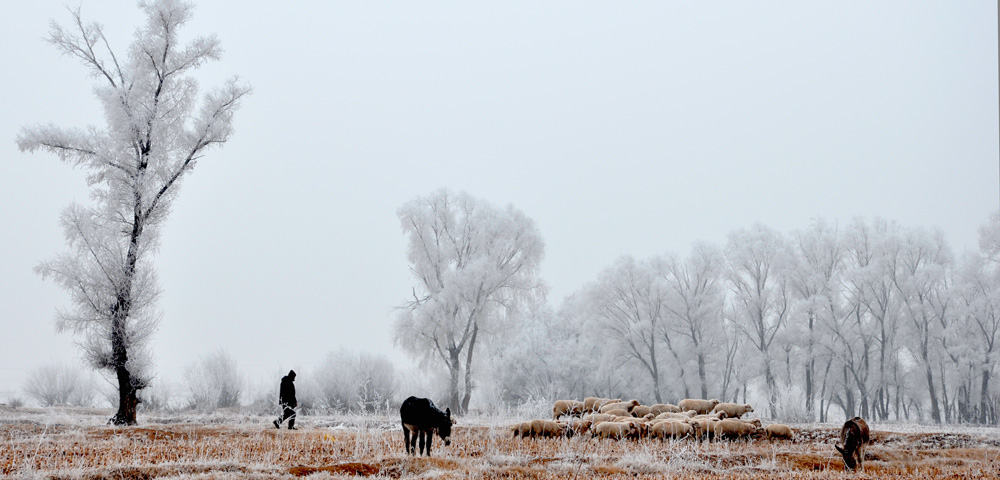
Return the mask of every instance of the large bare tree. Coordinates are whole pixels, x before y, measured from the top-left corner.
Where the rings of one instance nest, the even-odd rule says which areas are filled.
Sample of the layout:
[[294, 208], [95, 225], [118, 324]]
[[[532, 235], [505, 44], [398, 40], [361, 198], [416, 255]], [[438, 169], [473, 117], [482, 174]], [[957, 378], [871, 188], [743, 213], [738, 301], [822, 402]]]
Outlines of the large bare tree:
[[791, 296], [787, 272], [789, 252], [784, 238], [769, 228], [758, 224], [747, 230], [740, 230], [730, 233], [725, 251], [732, 297], [735, 324], [747, 337], [760, 359], [768, 395], [771, 416], [776, 416], [777, 392], [776, 376], [773, 366], [774, 343], [780, 331], [784, 329], [789, 317]]
[[[941, 422], [941, 406], [933, 371], [934, 363], [940, 355], [937, 343], [946, 341], [944, 334], [948, 323], [950, 302], [946, 271], [952, 262], [952, 256], [941, 232], [928, 232], [918, 229], [911, 229], [901, 237], [897, 267], [893, 281], [900, 299], [902, 316], [907, 322], [908, 335], [902, 340], [922, 365], [931, 406], [931, 417], [937, 423]], [[940, 351], [947, 351], [946, 343]]]
[[[598, 328], [601, 336], [616, 347], [618, 355], [625, 361], [637, 361], [648, 375], [652, 385], [652, 393], [657, 403], [662, 403], [661, 384], [662, 380], [660, 347], [662, 337], [669, 351], [676, 352], [669, 335], [664, 335], [667, 312], [664, 307], [667, 291], [658, 272], [663, 262], [647, 260], [640, 261], [626, 255], [601, 273], [597, 281], [584, 288], [585, 303], [581, 314], [589, 317]], [[684, 381], [683, 366], [678, 361], [680, 381]], [[685, 383], [682, 389], [689, 390]]]
[[701, 398], [710, 398], [709, 385], [717, 382], [710, 382], [708, 376], [709, 363], [725, 350], [723, 334], [723, 309], [725, 298], [725, 281], [721, 251], [716, 247], [702, 243], [695, 246], [688, 258], [683, 260], [676, 256], [671, 255], [663, 258], [662, 279], [667, 292], [664, 308], [668, 314], [668, 320], [662, 334], [665, 340], [675, 335], [685, 339], [696, 364]]
[[[473, 388], [473, 362], [480, 335], [489, 336], [498, 334], [507, 320], [514, 318], [527, 305], [544, 295], [544, 286], [538, 276], [538, 270], [544, 251], [543, 241], [533, 221], [512, 206], [499, 208], [465, 193], [455, 194], [442, 190], [404, 204], [398, 212], [404, 234], [408, 237], [408, 258], [417, 284], [413, 291], [413, 300], [404, 305], [394, 327], [395, 342], [406, 351], [424, 361], [438, 359], [446, 366], [450, 375], [449, 390], [451, 408], [459, 413], [467, 411]], [[464, 393], [460, 399], [459, 382], [464, 371]]]
[[809, 228], [792, 234], [791, 247], [794, 254], [794, 266], [791, 270], [790, 283], [799, 301], [798, 314], [800, 318], [797, 326], [803, 335], [805, 359], [803, 367], [806, 411], [811, 414], [815, 411], [818, 379], [820, 369], [817, 362], [822, 363], [819, 346], [823, 335], [822, 318], [837, 315], [839, 296], [838, 287], [844, 267], [844, 248], [839, 229], [819, 219], [812, 222]]
[[124, 55], [113, 51], [99, 23], [85, 23], [78, 8], [71, 11], [73, 23], [68, 28], [54, 23], [48, 39], [59, 51], [80, 61], [97, 83], [95, 88], [106, 122], [104, 128], [66, 129], [47, 124], [24, 128], [16, 140], [22, 152], [41, 150], [56, 154], [62, 161], [86, 168], [94, 202], [90, 205], [71, 204], [61, 217], [70, 251], [36, 267], [41, 276], [53, 279], [69, 291], [74, 309], [58, 312], [57, 329], [70, 330], [83, 336], [82, 347], [92, 365], [115, 376], [119, 391], [119, 408], [112, 420], [114, 424], [136, 424], [137, 391], [148, 385], [148, 341], [160, 318], [155, 303], [159, 292], [151, 258], [158, 245], [159, 232], [182, 180], [211, 147], [221, 145], [231, 137], [233, 114], [250, 89], [235, 78], [198, 101], [196, 80], [188, 74], [208, 61], [220, 59], [221, 45], [214, 36], [199, 37], [183, 45], [178, 36], [179, 30], [192, 18], [193, 6], [176, 0], [157, 0], [139, 3], [147, 18]]

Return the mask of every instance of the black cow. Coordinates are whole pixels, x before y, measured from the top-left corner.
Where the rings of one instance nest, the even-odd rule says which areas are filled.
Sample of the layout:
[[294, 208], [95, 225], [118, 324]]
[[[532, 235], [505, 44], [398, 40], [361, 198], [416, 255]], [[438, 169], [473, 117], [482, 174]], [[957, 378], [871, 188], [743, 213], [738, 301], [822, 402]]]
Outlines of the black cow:
[[[444, 441], [446, 446], [450, 444], [451, 425], [455, 422], [451, 419], [450, 408], [443, 412], [435, 406], [433, 402], [428, 399], [411, 396], [404, 401], [400, 409], [401, 420], [403, 429], [406, 454], [423, 454], [426, 440], [426, 455], [431, 456], [431, 445], [434, 432]], [[419, 436], [419, 452], [415, 449]]]
[[842, 428], [840, 439], [844, 446], [842, 449], [840, 445], [835, 445], [836, 450], [842, 455], [846, 468], [852, 470], [862, 467], [862, 463], [865, 453], [866, 447], [870, 440], [870, 435], [869, 428], [864, 420], [860, 417], [855, 417], [845, 423]]

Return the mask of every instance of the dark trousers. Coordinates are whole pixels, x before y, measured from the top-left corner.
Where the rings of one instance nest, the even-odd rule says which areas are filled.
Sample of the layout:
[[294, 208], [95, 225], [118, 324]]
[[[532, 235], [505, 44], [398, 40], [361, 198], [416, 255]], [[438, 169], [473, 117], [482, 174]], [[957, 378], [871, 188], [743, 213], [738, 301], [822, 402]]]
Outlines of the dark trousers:
[[288, 427], [290, 429], [294, 427], [296, 412], [293, 408], [286, 404], [282, 404], [281, 406], [283, 409], [283, 413], [276, 422], [279, 425], [287, 419], [289, 420]]

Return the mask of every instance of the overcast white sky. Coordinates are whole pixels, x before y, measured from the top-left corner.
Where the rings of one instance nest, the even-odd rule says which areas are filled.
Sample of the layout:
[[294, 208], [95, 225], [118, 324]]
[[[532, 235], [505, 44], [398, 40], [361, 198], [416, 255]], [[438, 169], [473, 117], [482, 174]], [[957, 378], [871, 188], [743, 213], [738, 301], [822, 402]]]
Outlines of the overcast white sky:
[[[554, 2], [208, 1], [201, 1], [183, 36], [217, 33], [225, 50], [224, 59], [198, 71], [203, 89], [237, 73], [255, 87], [236, 118], [236, 134], [224, 149], [211, 152], [185, 181], [164, 233], [158, 264], [164, 317], [153, 348], [161, 378], [178, 381], [187, 362], [224, 347], [252, 378], [270, 378], [290, 368], [307, 371], [337, 347], [385, 353], [405, 367], [409, 361], [391, 345], [392, 308], [407, 299], [411, 284], [396, 209], [408, 200], [444, 187], [519, 208], [536, 221], [547, 245], [542, 271], [554, 306], [622, 255], [686, 254], [695, 240], [723, 243], [728, 232], [760, 222], [783, 232], [806, 227], [814, 216], [844, 223], [856, 216], [883, 216], [910, 226], [941, 227], [957, 252], [976, 246], [976, 230], [1000, 204], [998, 161], [997, 3], [992, 1], [736, 2]], [[38, 0], [8, 4], [0, 21], [0, 99], [0, 396], [20, 388], [26, 371], [47, 362], [79, 362], [72, 336], [53, 331], [54, 311], [68, 304], [65, 292], [34, 274], [31, 268], [65, 249], [57, 217], [70, 202], [88, 200], [83, 173], [46, 154], [21, 154], [13, 142], [21, 126], [50, 121], [62, 126], [103, 125], [85, 69], [44, 42], [51, 18], [66, 24], [65, 0]], [[130, 2], [81, 0], [84, 17], [102, 22], [113, 45], [123, 52], [142, 16]]]

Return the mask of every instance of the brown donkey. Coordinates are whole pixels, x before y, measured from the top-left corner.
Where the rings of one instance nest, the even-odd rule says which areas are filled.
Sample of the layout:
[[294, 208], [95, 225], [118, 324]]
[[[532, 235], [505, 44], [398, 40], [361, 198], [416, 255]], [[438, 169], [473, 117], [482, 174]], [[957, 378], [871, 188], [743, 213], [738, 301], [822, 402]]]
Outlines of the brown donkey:
[[870, 437], [869, 427], [861, 417], [854, 417], [843, 425], [840, 436], [840, 441], [845, 446], [835, 445], [836, 449], [843, 457], [846, 468], [850, 470], [861, 469], [866, 447], [869, 443]]

